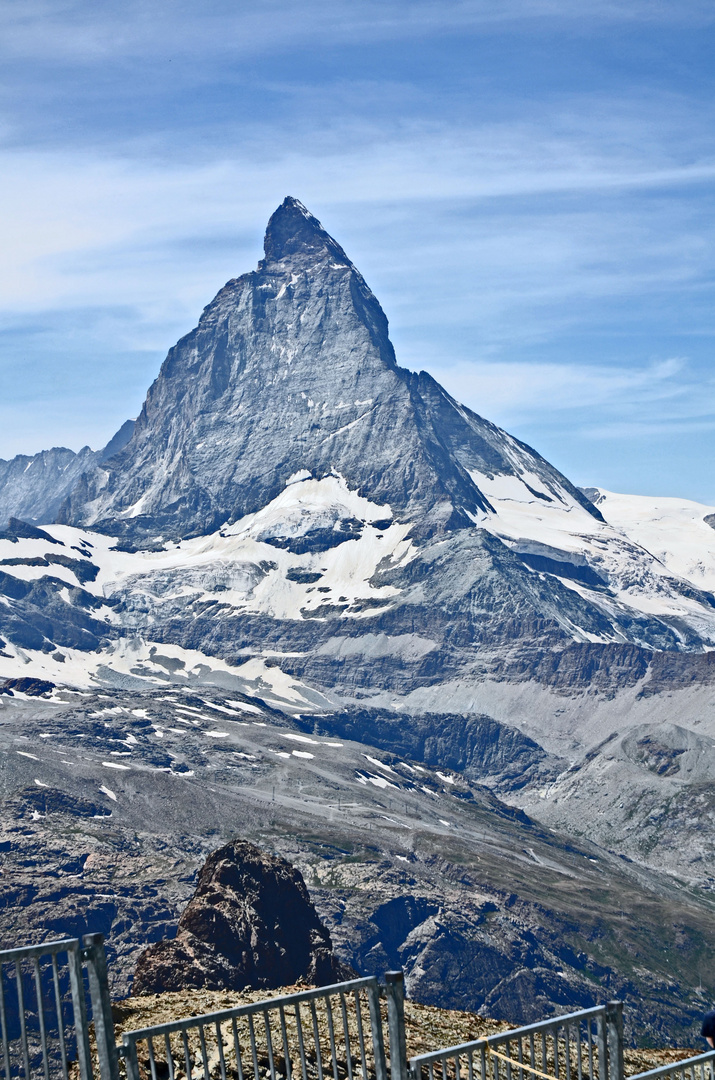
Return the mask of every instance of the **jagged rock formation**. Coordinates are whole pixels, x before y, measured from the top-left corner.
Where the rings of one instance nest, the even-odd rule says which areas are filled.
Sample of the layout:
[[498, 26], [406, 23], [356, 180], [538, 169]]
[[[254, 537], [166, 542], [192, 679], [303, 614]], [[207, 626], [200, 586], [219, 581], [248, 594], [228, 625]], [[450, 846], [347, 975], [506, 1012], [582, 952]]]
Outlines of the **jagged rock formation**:
[[197, 987], [212, 989], [276, 988], [303, 979], [312, 984], [325, 985], [349, 977], [349, 972], [333, 955], [330, 934], [322, 924], [310, 900], [301, 873], [280, 857], [272, 856], [248, 842], [236, 840], [213, 853], [202, 867], [195, 893], [179, 920], [176, 939], [153, 944], [139, 958], [134, 975], [133, 994], [143, 994]]
[[13, 517], [33, 523], [53, 522], [61, 505], [84, 472], [107, 460], [127, 443], [133, 431], [134, 421], [128, 419], [102, 450], [94, 452], [87, 445], [77, 453], [65, 447], [55, 447], [32, 456], [19, 455], [9, 460], [0, 459], [0, 529]]

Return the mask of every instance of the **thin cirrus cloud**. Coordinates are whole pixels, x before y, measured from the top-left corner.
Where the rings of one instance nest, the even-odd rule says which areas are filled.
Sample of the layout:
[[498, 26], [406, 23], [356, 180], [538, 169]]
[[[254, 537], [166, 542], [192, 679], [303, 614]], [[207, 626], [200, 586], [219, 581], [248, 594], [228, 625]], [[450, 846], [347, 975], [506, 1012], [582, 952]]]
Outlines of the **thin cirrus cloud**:
[[[648, 214], [609, 208], [587, 210], [587, 206], [523, 207], [524, 200], [553, 195], [606, 194], [634, 189], [683, 189], [715, 177], [715, 160], [682, 164], [683, 148], [661, 144], [635, 162], [633, 151], [619, 160], [612, 144], [632, 145], [648, 119], [633, 117], [588, 140], [565, 132], [549, 133], [542, 127], [503, 124], [446, 131], [415, 130], [383, 146], [380, 132], [356, 125], [345, 150], [332, 147], [319, 154], [301, 153], [289, 145], [276, 155], [271, 134], [254, 135], [250, 155], [176, 166], [140, 158], [48, 151], [0, 150], [0, 199], [14, 210], [0, 222], [3, 242], [0, 263], [1, 306], [15, 311], [44, 305], [81, 290], [82, 300], [106, 286], [92, 257], [84, 275], [78, 259], [88, 254], [136, 251], [143, 262], [148, 246], [169, 248], [183, 237], [205, 235], [209, 249], [217, 233], [250, 230], [257, 235], [268, 211], [289, 191], [339, 217], [357, 204], [362, 205], [360, 228], [369, 228], [370, 213], [400, 221], [394, 205], [411, 207], [404, 232], [414, 231], [414, 212], [425, 218], [419, 235], [430, 237], [433, 258], [454, 251], [449, 219], [459, 235], [467, 211], [449, 215], [455, 203], [471, 205], [471, 219], [482, 216], [481, 230], [466, 237], [494, 267], [515, 264], [515, 234], [527, 232], [529, 248], [542, 264], [557, 250], [584, 243], [573, 222], [590, 217], [595, 237], [613, 233], [612, 221], [618, 220], [624, 244], [632, 247], [635, 232], [648, 246]], [[670, 220], [682, 217], [681, 202], [673, 197], [649, 246], [667, 241]], [[115, 276], [111, 285], [114, 296], [129, 300], [133, 279], [126, 282]], [[582, 290], [585, 282], [573, 279], [568, 292]], [[620, 251], [610, 248], [614, 264], [620, 261]], [[439, 237], [431, 226], [436, 218], [441, 223]], [[503, 209], [507, 199], [513, 200], [513, 210]], [[555, 287], [541, 277], [541, 288]], [[498, 220], [500, 234], [488, 226]], [[679, 274], [677, 262], [667, 272]]]
[[[487, 407], [492, 416], [500, 415], [506, 423], [518, 423], [532, 413], [534, 398], [548, 403], [548, 411], [553, 414], [604, 407], [611, 415], [611, 421], [625, 422], [625, 413], [632, 419], [632, 414], [646, 406], [654, 415], [650, 423], [660, 423], [678, 413], [681, 421], [691, 416], [701, 417], [705, 403], [696, 399], [697, 386], [688, 380], [687, 365], [682, 358], [671, 358], [638, 368], [625, 369], [607, 365], [487, 362], [465, 367], [446, 368], [440, 374], [446, 388], [455, 387], [465, 393], [473, 407]], [[608, 437], [603, 427], [598, 427], [598, 437]]]
[[[6, 52], [22, 56], [67, 56], [85, 63], [119, 53], [148, 54], [170, 49], [192, 54], [203, 47], [213, 54], [228, 49], [277, 51], [306, 39], [347, 40], [406, 39], [417, 35], [545, 20], [584, 24], [647, 23], [670, 25], [707, 25], [713, 21], [712, 5], [703, 0], [582, 0], [576, 7], [568, 0], [424, 0], [411, 3], [361, 0], [348, 4], [337, 4], [330, 0], [308, 0], [298, 8], [285, 0], [272, 0], [246, 10], [224, 0], [214, 0], [199, 8], [183, 0], [173, 3], [137, 4], [57, 2], [38, 1], [6, 6], [0, 18]], [[38, 32], [37, 22], [42, 20], [44, 32]], [[217, 22], [222, 33], [216, 41]]]

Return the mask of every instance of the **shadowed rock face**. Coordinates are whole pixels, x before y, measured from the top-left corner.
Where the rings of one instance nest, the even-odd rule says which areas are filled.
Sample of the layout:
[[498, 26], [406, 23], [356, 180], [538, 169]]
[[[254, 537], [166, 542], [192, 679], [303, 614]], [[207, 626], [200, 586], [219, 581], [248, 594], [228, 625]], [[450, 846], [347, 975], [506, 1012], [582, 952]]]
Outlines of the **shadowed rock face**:
[[212, 853], [200, 872], [197, 889], [179, 921], [176, 940], [157, 942], [140, 955], [135, 971], [133, 993], [138, 994], [193, 988], [219, 989], [274, 988], [295, 983], [301, 978], [312, 984], [327, 985], [351, 974], [333, 955], [330, 934], [320, 920], [310, 900], [301, 874], [282, 858], [272, 856], [246, 841], [235, 841]]

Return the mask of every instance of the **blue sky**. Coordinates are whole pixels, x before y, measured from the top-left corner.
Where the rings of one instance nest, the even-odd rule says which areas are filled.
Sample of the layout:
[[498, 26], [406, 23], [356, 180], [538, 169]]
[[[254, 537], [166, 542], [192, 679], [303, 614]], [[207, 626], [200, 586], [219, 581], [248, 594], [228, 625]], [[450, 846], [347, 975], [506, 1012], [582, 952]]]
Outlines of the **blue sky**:
[[287, 193], [302, 199], [343, 245], [384, 306], [401, 364], [430, 370], [456, 397], [534, 446], [576, 482], [632, 492], [677, 495], [715, 504], [715, 304], [715, 6], [698, 0], [302, 0], [102, 2], [3, 0], [0, 20], [0, 457], [55, 445], [102, 445], [127, 416], [136, 414], [165, 354], [227, 279], [256, 266], [267, 217]]

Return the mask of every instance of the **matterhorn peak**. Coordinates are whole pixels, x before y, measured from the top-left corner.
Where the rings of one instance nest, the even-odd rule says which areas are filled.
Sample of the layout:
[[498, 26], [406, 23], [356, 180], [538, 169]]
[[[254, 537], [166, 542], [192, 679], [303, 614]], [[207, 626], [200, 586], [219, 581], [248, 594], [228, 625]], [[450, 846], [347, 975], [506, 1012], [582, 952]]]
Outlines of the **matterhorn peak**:
[[313, 255], [328, 255], [348, 266], [351, 264], [344, 251], [323, 227], [318, 219], [296, 198], [287, 196], [270, 218], [266, 231], [264, 243], [265, 259], [266, 263], [278, 262], [302, 254]]
[[542, 474], [549, 491], [562, 492], [597, 517], [599, 513], [553, 467], [456, 402], [425, 372], [418, 375], [397, 366], [385, 316], [376, 298], [343, 250], [302, 203], [288, 196], [269, 219], [265, 240], [265, 258], [255, 270], [230, 281], [204, 311], [198, 326], [172, 348], [148, 396], [129, 443], [118, 455], [84, 477], [60, 512], [63, 521], [126, 537], [135, 543], [203, 534], [257, 512], [276, 499], [296, 474], [319, 481], [338, 474], [351, 490], [372, 501], [418, 535], [473, 528], [494, 510], [473, 476], [513, 475], [516, 461], [529, 472]]

